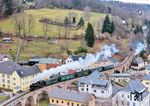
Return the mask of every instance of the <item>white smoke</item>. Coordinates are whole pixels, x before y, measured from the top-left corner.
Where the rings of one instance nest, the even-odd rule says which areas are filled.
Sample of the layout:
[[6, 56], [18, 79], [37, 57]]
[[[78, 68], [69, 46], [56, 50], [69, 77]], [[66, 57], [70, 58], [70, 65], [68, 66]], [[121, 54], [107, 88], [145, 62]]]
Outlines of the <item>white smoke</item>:
[[70, 63], [64, 64], [60, 66], [59, 66], [56, 68], [52, 68], [48, 70], [46, 70], [42, 73], [38, 74], [36, 78], [35, 76], [34, 82], [36, 82], [45, 78], [49, 78], [50, 76], [55, 75], [59, 73], [63, 74], [61, 73], [67, 74], [68, 72], [68, 70], [74, 69], [72, 70], [84, 69], [91, 65], [92, 64], [98, 61], [101, 56], [102, 58], [100, 59], [106, 59], [108, 57], [112, 57], [112, 55], [118, 52], [119, 52], [119, 51], [113, 43], [112, 45], [108, 46], [110, 45], [103, 45], [105, 46], [101, 47], [101, 51], [96, 53], [97, 54], [87, 54], [85, 58], [84, 59], [80, 58], [79, 57], [79, 61], [75, 61]]
[[138, 55], [139, 54], [147, 48], [147, 45], [145, 43], [139, 42], [136, 44], [135, 55]]

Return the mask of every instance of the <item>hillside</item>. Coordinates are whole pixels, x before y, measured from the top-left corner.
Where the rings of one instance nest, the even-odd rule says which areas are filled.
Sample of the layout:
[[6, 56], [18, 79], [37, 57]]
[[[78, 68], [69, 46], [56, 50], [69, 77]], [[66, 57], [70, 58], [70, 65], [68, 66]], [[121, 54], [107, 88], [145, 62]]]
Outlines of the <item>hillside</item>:
[[[42, 25], [43, 24], [38, 21], [42, 18], [48, 18], [59, 21], [64, 22], [65, 16], [66, 18], [69, 14], [74, 13], [76, 14], [77, 18], [77, 22], [78, 22], [80, 17], [84, 17], [84, 13], [83, 11], [75, 10], [59, 9], [40, 9], [34, 10], [30, 9], [32, 10], [25, 10], [24, 13], [26, 17], [28, 13], [29, 14], [30, 14], [34, 17], [35, 23], [33, 31], [31, 35], [42, 36], [43, 36]], [[15, 27], [13, 21], [14, 19], [12, 18], [16, 15], [22, 15], [20, 14], [14, 14], [14, 15], [6, 19], [0, 20], [0, 27], [2, 31], [6, 32], [10, 32], [15, 33]], [[90, 18], [89, 22], [91, 22], [95, 28], [95, 29], [99, 29], [98, 28], [100, 25], [98, 25], [98, 23], [102, 24], [103, 20], [105, 16], [105, 14], [96, 13], [92, 12], [90, 16]], [[49, 25], [49, 29], [48, 34], [49, 37], [58, 37], [59, 30], [58, 26], [54, 25]], [[70, 35], [71, 36], [75, 35], [79, 35], [84, 34], [86, 26], [85, 28], [77, 30], [71, 30]], [[64, 28], [61, 28], [62, 36], [64, 33]]]

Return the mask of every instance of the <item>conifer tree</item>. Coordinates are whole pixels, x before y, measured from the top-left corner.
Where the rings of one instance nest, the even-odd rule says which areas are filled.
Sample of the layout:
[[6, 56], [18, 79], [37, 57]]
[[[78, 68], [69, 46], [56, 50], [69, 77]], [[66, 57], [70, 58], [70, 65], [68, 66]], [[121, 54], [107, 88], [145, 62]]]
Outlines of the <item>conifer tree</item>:
[[78, 24], [81, 28], [82, 27], [84, 26], [84, 21], [82, 17], [81, 17]]
[[111, 22], [111, 28], [110, 26], [111, 31], [110, 29], [110, 34], [111, 34], [115, 31], [115, 27], [113, 22]]
[[86, 44], [88, 47], [93, 47], [93, 46], [95, 42], [94, 30], [91, 24], [89, 23], [88, 22], [88, 26], [87, 26], [85, 38]]
[[111, 29], [111, 24], [108, 14], [105, 18], [104, 22], [103, 23], [102, 33], [108, 32], [109, 34]]
[[14, 9], [13, 6], [13, 0], [4, 0], [5, 6], [5, 16], [7, 16], [12, 15], [14, 10], [12, 9]]

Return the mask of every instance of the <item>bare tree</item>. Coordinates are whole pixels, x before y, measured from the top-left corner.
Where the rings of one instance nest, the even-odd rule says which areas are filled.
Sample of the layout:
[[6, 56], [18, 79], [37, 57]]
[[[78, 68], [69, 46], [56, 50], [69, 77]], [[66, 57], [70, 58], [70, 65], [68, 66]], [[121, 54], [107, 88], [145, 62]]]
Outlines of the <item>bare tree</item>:
[[73, 22], [73, 18], [77, 18], [77, 13], [73, 11], [72, 11], [68, 13], [68, 17], [70, 22], [72, 23]]
[[23, 33], [23, 37], [26, 37], [26, 19], [25, 14], [22, 14], [22, 25]]
[[45, 39], [47, 36], [47, 35], [49, 28], [47, 27], [49, 27], [47, 23], [43, 23], [42, 30], [43, 28], [43, 35]]
[[[60, 40], [62, 31], [62, 26], [58, 25], [57, 26], [58, 37]], [[57, 16], [55, 19], [56, 22], [59, 22], [61, 16]]]
[[33, 30], [35, 25], [35, 21], [33, 16], [32, 15], [28, 15], [28, 28], [27, 26], [28, 30], [28, 34], [30, 35], [31, 34]]
[[15, 31], [16, 29], [16, 34], [19, 36], [21, 36], [22, 28], [23, 30], [22, 20], [21, 13], [20, 16], [18, 15], [13, 16], [13, 20]]
[[84, 18], [88, 21], [90, 19], [91, 13], [91, 8], [87, 6], [84, 8]]

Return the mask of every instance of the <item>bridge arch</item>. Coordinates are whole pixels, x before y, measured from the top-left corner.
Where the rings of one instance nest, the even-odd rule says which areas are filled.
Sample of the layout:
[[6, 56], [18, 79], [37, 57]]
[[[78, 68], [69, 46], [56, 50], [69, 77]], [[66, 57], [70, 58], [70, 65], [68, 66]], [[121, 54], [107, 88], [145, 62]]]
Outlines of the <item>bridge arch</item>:
[[33, 96], [29, 96], [25, 101], [25, 104], [22, 104], [22, 106], [35, 106], [36, 104], [35, 100]]
[[114, 73], [120, 73], [120, 71], [118, 70], [114, 70], [113, 74]]
[[44, 90], [45, 91], [37, 92], [39, 93], [35, 96], [36, 104], [39, 104], [40, 101], [46, 100], [48, 102], [49, 101], [48, 92]]

